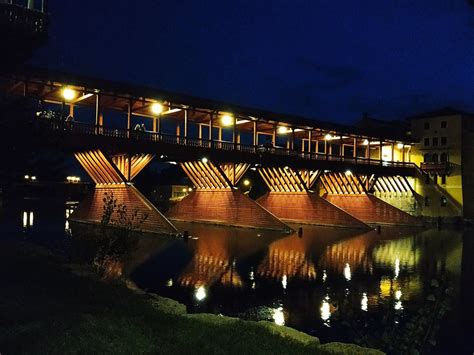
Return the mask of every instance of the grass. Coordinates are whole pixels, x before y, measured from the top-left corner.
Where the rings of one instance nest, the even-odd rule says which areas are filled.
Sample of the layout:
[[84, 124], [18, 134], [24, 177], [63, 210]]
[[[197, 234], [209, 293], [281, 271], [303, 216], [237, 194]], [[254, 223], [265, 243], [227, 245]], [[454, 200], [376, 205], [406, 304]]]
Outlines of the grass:
[[0, 306], [0, 354], [121, 354], [172, 353], [176, 354], [203, 353], [207, 354], [252, 353], [265, 354], [334, 353], [328, 348], [319, 347], [317, 342], [283, 336], [270, 327], [258, 323], [223, 317], [198, 315], [194, 316], [167, 314], [154, 307], [151, 296], [137, 294], [121, 284], [106, 283], [95, 278], [79, 276], [62, 263], [61, 259], [38, 247], [18, 242], [0, 242], [0, 277], [1, 283]]

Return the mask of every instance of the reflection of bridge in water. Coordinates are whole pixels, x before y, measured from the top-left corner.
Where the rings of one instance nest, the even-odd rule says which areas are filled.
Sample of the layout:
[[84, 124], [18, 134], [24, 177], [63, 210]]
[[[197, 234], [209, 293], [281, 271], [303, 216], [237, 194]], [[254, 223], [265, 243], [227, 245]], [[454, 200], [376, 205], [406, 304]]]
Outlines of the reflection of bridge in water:
[[[6, 93], [40, 100], [42, 105], [32, 123], [38, 130], [30, 137], [38, 146], [51, 144], [49, 148], [55, 150], [59, 146], [72, 152], [96, 185], [96, 190], [70, 218], [81, 221], [99, 222], [104, 193], [113, 194], [119, 203], [125, 204], [149, 216], [142, 228], [149, 231], [174, 233], [175, 229], [169, 220], [199, 221], [268, 229], [289, 230], [287, 222], [353, 227], [367, 229], [367, 224], [417, 224], [415, 218], [375, 197], [372, 193], [381, 189], [413, 196], [413, 188], [408, 178], [415, 174], [415, 166], [410, 161], [411, 140], [407, 137], [375, 136], [357, 128], [243, 107], [119, 83], [35, 70], [26, 73], [2, 76], [0, 83]], [[169, 211], [166, 217], [133, 187], [133, 179], [156, 157], [164, 161], [178, 163], [194, 185], [193, 192]], [[270, 192], [257, 202], [243, 195], [239, 188], [240, 182], [249, 169], [257, 170]]]

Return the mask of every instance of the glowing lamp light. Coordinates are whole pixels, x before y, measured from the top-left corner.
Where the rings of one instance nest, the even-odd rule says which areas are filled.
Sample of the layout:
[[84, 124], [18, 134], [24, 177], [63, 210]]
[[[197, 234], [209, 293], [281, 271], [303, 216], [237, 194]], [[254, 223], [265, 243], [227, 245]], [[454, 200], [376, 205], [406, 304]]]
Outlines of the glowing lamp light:
[[282, 326], [285, 324], [285, 320], [284, 316], [283, 307], [279, 307], [273, 310], [273, 319], [275, 324], [281, 326]]
[[250, 185], [250, 181], [247, 179], [246, 178], [243, 182], [244, 186], [249, 186]]
[[183, 188], [182, 191], [183, 192], [187, 192], [188, 191], [187, 188]]
[[221, 124], [224, 126], [229, 126], [233, 125], [234, 121], [234, 118], [232, 116], [228, 115], [223, 115], [221, 118]]
[[195, 296], [195, 298], [199, 301], [201, 301], [207, 297], [207, 294], [205, 288], [202, 286], [200, 286], [200, 287], [196, 289]]
[[346, 177], [347, 176], [353, 175], [352, 174], [351, 170], [346, 170], [345, 173]]
[[24, 178], [25, 180], [29, 180], [30, 178], [30, 176], [29, 175], [25, 175]]
[[151, 105], [151, 109], [152, 113], [157, 114], [157, 115], [162, 113], [163, 111], [163, 105], [160, 103], [154, 103]]
[[277, 130], [279, 134], [285, 134], [289, 132], [290, 130], [290, 129], [284, 126], [279, 126]]
[[192, 192], [193, 189], [190, 187], [188, 188], [188, 192]]
[[362, 310], [367, 312], [368, 308], [368, 300], [367, 293], [364, 292], [362, 295], [361, 304], [361, 308]]
[[326, 134], [325, 136], [325, 140], [331, 140], [332, 138], [331, 134]]
[[34, 181], [36, 181], [36, 176], [31, 176], [31, 180]]
[[346, 263], [343, 271], [345, 279], [348, 281], [352, 280], [351, 279], [351, 271], [350, 267], [348, 263]]
[[402, 143], [398, 143], [397, 146], [398, 149], [403, 149], [404, 148], [404, 144]]
[[320, 309], [321, 314], [321, 318], [327, 327], [328, 325], [329, 327], [329, 322], [331, 315], [331, 310], [329, 300], [329, 296], [326, 296], [323, 300]]
[[62, 92], [62, 94], [63, 98], [67, 101], [71, 101], [72, 100], [76, 97], [76, 93], [73, 89], [69, 88], [64, 88]]
[[205, 157], [204, 157], [201, 159], [202, 163], [206, 164], [208, 161], [209, 160]]
[[369, 143], [369, 142], [366, 138], [363, 142], [363, 145], [368, 145]]

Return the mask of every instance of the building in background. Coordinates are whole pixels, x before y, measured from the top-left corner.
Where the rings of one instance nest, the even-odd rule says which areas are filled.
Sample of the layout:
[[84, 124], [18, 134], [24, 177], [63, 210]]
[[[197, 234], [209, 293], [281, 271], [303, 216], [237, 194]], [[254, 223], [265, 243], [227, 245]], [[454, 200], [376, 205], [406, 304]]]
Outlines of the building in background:
[[461, 216], [467, 219], [474, 219], [474, 205], [473, 201], [474, 193], [474, 115], [451, 108], [445, 108], [417, 115], [409, 118], [412, 136], [418, 143], [413, 146], [411, 152], [411, 161], [419, 167], [419, 175], [414, 181], [414, 190], [420, 195], [421, 215], [431, 217], [448, 217]]

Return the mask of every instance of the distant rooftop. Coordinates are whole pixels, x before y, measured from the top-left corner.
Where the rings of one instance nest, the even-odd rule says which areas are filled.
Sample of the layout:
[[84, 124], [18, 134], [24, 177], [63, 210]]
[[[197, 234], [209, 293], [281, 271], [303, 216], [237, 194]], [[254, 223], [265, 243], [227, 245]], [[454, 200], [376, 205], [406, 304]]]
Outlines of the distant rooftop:
[[445, 107], [439, 109], [415, 115], [408, 117], [409, 120], [416, 119], [428, 118], [439, 117], [447, 116], [464, 115], [472, 115], [472, 114], [455, 108], [449, 107]]

